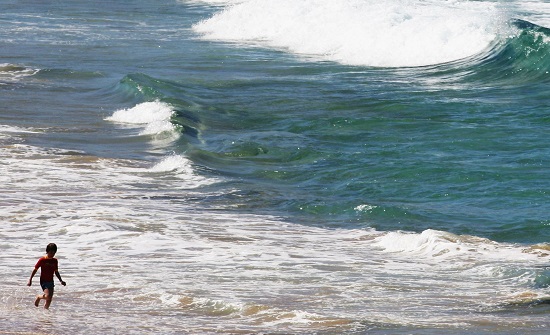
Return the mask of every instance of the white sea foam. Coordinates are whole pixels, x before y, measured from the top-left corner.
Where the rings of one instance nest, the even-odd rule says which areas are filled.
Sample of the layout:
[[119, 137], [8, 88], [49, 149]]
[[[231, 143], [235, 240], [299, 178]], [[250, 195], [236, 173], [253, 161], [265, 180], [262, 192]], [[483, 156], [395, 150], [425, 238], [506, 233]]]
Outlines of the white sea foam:
[[186, 158], [180, 155], [172, 155], [167, 157], [150, 169], [150, 171], [155, 172], [162, 172], [177, 171], [192, 172], [191, 162]]
[[153, 135], [168, 132], [174, 132], [175, 128], [170, 119], [174, 112], [173, 107], [168, 104], [158, 101], [141, 103], [131, 108], [119, 110], [116, 111], [110, 116], [104, 119], [106, 120], [121, 123], [141, 126], [143, 129], [140, 134], [143, 135]]
[[32, 133], [37, 133], [37, 131], [35, 130], [24, 128], [19, 127], [15, 126], [4, 125], [0, 125], [0, 134], [13, 134]]
[[187, 158], [181, 155], [174, 154], [166, 157], [149, 169], [150, 172], [157, 173], [161, 173], [168, 172], [172, 175], [185, 180], [186, 187], [198, 187], [208, 185], [219, 181], [218, 179], [211, 177], [204, 177], [196, 173], [192, 165], [192, 162]]
[[353, 209], [356, 210], [358, 212], [367, 212], [372, 210], [376, 208], [377, 208], [377, 206], [366, 204], [362, 204], [357, 206]]
[[236, 4], [248, 1], [249, 0], [178, 0], [178, 2], [186, 3], [201, 4], [220, 5]]
[[[145, 102], [128, 109], [117, 110], [109, 117], [105, 118], [106, 120], [133, 126], [141, 127], [140, 135], [153, 135], [155, 140], [174, 140], [178, 138], [179, 134], [175, 126], [170, 121], [174, 111], [171, 105], [158, 101]], [[195, 173], [191, 163], [188, 159], [183, 156], [174, 154], [166, 157], [147, 170], [151, 172], [157, 173], [162, 172], [172, 172], [172, 175], [186, 180], [185, 187], [192, 188], [203, 186], [218, 181], [214, 178], [209, 178], [203, 177]], [[168, 135], [166, 139], [158, 135]], [[135, 172], [143, 172], [139, 170]]]
[[458, 235], [443, 231], [429, 229], [420, 233], [404, 232], [400, 231], [388, 232], [376, 237], [373, 244], [386, 252], [402, 255], [406, 257], [414, 256], [422, 258], [428, 261], [432, 260], [439, 263], [443, 259], [451, 259], [456, 263], [461, 262], [466, 265], [475, 259], [481, 262], [496, 262], [505, 261], [509, 262], [530, 261], [534, 261], [542, 256], [546, 257], [544, 246], [526, 246], [502, 243], [497, 243], [488, 239], [465, 235]]
[[229, 6], [214, 16], [195, 25], [194, 30], [206, 39], [256, 44], [286, 50], [290, 52], [345, 64], [388, 67], [417, 66], [447, 62], [474, 55], [488, 47], [497, 36], [502, 14], [495, 4], [484, 2], [456, 1], [425, 1], [395, 0], [382, 2], [371, 0], [249, 0]]
[[19, 82], [22, 78], [31, 76], [37, 73], [39, 70], [25, 66], [8, 63], [0, 63], [0, 85], [2, 85], [2, 82]]

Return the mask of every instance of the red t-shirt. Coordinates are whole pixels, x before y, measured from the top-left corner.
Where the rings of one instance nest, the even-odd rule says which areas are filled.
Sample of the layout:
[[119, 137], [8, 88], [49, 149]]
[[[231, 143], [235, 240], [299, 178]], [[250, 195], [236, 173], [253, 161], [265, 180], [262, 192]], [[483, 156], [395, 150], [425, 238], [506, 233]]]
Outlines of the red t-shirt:
[[41, 268], [40, 283], [46, 282], [52, 282], [53, 280], [54, 273], [58, 270], [58, 260], [55, 258], [47, 258], [45, 255], [44, 257], [40, 258], [36, 264], [35, 267], [36, 269]]

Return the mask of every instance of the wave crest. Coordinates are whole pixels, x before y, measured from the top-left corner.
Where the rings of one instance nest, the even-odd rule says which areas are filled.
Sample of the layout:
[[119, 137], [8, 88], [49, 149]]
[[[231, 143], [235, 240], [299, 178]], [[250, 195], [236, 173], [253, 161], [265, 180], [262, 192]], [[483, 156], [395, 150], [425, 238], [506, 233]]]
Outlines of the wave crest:
[[170, 119], [174, 113], [173, 107], [157, 100], [153, 102], [145, 102], [128, 109], [123, 109], [115, 111], [112, 116], [106, 118], [106, 120], [122, 123], [138, 125], [143, 125], [144, 129], [142, 130], [141, 135], [151, 135], [166, 132], [173, 132], [175, 129], [174, 125], [170, 122]]
[[193, 29], [205, 39], [228, 41], [258, 45], [287, 50], [292, 53], [350, 65], [389, 67], [423, 66], [448, 62], [471, 56], [487, 48], [497, 36], [502, 14], [495, 4], [478, 2], [448, 3], [425, 2], [420, 3], [404, 0], [396, 0], [385, 2], [350, 0], [282, 0], [278, 1], [262, 0], [249, 0], [228, 7], [214, 16], [195, 25]]

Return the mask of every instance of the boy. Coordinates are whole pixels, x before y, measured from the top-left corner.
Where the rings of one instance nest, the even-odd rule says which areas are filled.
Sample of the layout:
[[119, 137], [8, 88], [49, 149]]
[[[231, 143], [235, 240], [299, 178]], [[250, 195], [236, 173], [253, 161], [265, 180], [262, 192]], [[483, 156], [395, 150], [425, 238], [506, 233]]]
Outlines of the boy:
[[53, 243], [47, 244], [46, 255], [38, 260], [28, 282], [28, 286], [32, 286], [32, 280], [39, 268], [41, 268], [40, 281], [44, 294], [36, 296], [35, 305], [37, 308], [41, 299], [45, 299], [46, 300], [44, 308], [48, 309], [51, 303], [54, 292], [54, 281], [53, 277], [54, 273], [64, 287], [67, 283], [62, 280], [58, 270], [58, 260], [54, 257], [57, 251], [57, 246]]

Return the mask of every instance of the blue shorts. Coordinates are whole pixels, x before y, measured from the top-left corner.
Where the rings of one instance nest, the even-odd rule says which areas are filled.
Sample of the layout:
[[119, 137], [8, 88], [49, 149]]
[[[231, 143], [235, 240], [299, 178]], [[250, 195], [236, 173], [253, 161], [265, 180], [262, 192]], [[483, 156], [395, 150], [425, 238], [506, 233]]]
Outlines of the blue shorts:
[[54, 286], [55, 286], [53, 281], [49, 282], [41, 282], [40, 284], [43, 290], [49, 289], [51, 292], [54, 288]]

